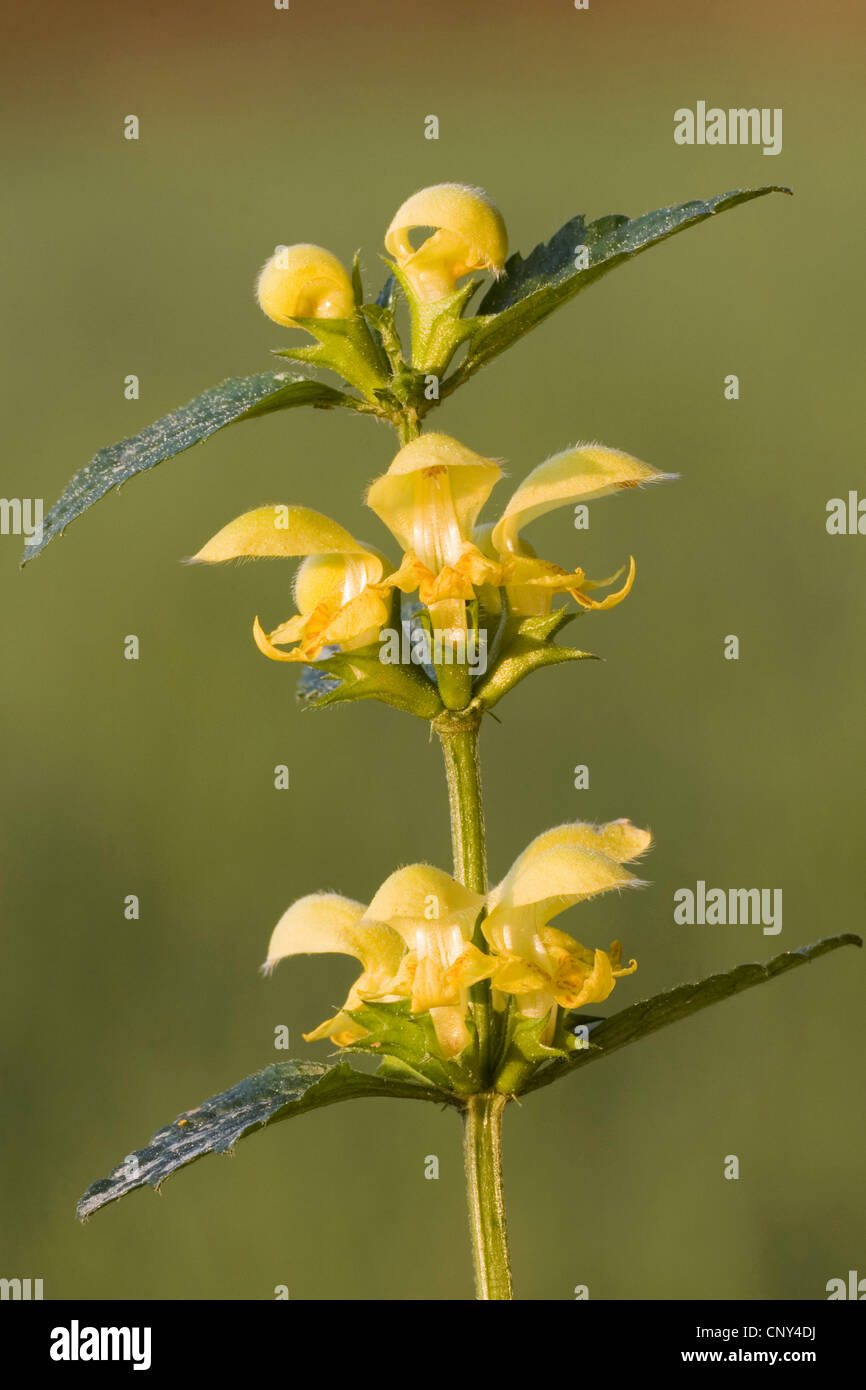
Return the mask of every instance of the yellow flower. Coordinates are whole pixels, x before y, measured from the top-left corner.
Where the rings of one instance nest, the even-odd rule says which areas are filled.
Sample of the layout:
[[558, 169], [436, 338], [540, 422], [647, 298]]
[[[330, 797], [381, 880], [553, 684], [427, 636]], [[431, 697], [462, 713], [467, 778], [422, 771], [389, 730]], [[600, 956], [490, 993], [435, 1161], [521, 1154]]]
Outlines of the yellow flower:
[[466, 629], [465, 601], [474, 598], [476, 584], [495, 581], [499, 572], [472, 543], [471, 534], [479, 513], [501, 473], [498, 466], [443, 434], [427, 433], [401, 448], [387, 471], [370, 486], [365, 500], [396, 538], [404, 553], [400, 567], [386, 582], [407, 594], [417, 590], [420, 601], [428, 607], [434, 628], [448, 632], [454, 640]]
[[599, 949], [588, 949], [564, 932], [548, 927], [539, 932], [533, 959], [517, 957], [506, 958], [494, 977], [495, 987], [501, 992], [525, 997], [518, 1011], [527, 1017], [543, 1017], [549, 1010], [551, 1001], [565, 1009], [574, 1010], [586, 1004], [605, 1000], [611, 993], [616, 979], [637, 969], [637, 962], [633, 959], [625, 969], [621, 964], [621, 942], [613, 941], [609, 953]]
[[[376, 642], [380, 629], [387, 624], [391, 610], [386, 591], [376, 587], [385, 574], [386, 564], [382, 556], [359, 543], [342, 527], [319, 513], [304, 507], [268, 506], [246, 513], [223, 528], [193, 558], [194, 562], [216, 563], [243, 557], [306, 557], [296, 574], [294, 592], [299, 612], [270, 633], [265, 633], [256, 617], [253, 630], [255, 641], [264, 654], [276, 661], [308, 661], [317, 659], [328, 646], [351, 650]], [[287, 643], [297, 643], [289, 651], [279, 649]]]
[[466, 603], [479, 596], [489, 612], [499, 611], [499, 590], [505, 589], [512, 613], [547, 613], [557, 592], [569, 594], [582, 608], [606, 609], [624, 599], [635, 576], [632, 560], [623, 588], [598, 601], [589, 593], [600, 585], [586, 579], [581, 569], [570, 572], [538, 558], [520, 535], [527, 523], [555, 507], [668, 477], [623, 453], [593, 445], [579, 445], [540, 464], [517, 489], [497, 522], [479, 527], [477, 517], [502, 473], [498, 465], [442, 434], [428, 432], [401, 448], [386, 473], [372, 483], [365, 500], [395, 536], [404, 554], [396, 571], [380, 553], [356, 540], [334, 521], [306, 507], [269, 506], [246, 513], [222, 529], [192, 558], [197, 562], [216, 563], [243, 557], [304, 557], [294, 583], [297, 614], [267, 633], [256, 618], [253, 636], [262, 653], [277, 661], [314, 661], [333, 646], [348, 651], [373, 644], [390, 621], [392, 592], [417, 593], [446, 652], [445, 661], [466, 650]]
[[[426, 187], [405, 201], [394, 216], [385, 236], [386, 248], [396, 261], [419, 301], [427, 303], [439, 300], [454, 292], [457, 280], [474, 271], [502, 272], [507, 252], [507, 234], [501, 215], [483, 191], [454, 183]], [[410, 239], [410, 231], [420, 228], [434, 228], [432, 232], [416, 250]]]
[[346, 319], [355, 313], [355, 300], [351, 279], [340, 261], [326, 249], [310, 244], [298, 244], [279, 248], [264, 266], [257, 280], [256, 295], [263, 312], [274, 321], [284, 326], [294, 326], [297, 318]]
[[279, 922], [271, 938], [265, 969], [271, 971], [280, 958], [303, 953], [334, 952], [352, 955], [362, 962], [363, 972], [354, 983], [340, 1012], [304, 1037], [311, 1041], [328, 1036], [342, 1046], [364, 1037], [366, 1030], [347, 1014], [362, 1007], [364, 1000], [410, 999], [413, 1013], [430, 1012], [443, 1057], [456, 1058], [471, 1040], [466, 1022], [469, 986], [491, 974], [496, 962], [471, 944], [472, 929], [485, 900], [459, 884], [448, 874], [427, 864], [415, 864], [395, 871], [381, 886], [368, 907], [334, 894], [309, 895], [292, 905]]
[[608, 998], [618, 977], [634, 972], [638, 964], [633, 960], [622, 966], [620, 942], [614, 941], [609, 952], [586, 948], [567, 934], [549, 926], [551, 919], [573, 905], [613, 889], [640, 886], [640, 881], [623, 866], [649, 849], [652, 835], [623, 819], [600, 827], [578, 822], [557, 827], [537, 837], [515, 861], [505, 878], [488, 894], [488, 913], [483, 922], [483, 932], [498, 961], [492, 981], [496, 1006], [503, 1007], [502, 995], [516, 995], [518, 1012], [526, 1018], [548, 1018], [547, 1036], [553, 1033], [556, 1006], [572, 1009]]
[[624, 453], [594, 445], [579, 445], [546, 461], [533, 470], [513, 495], [496, 524], [476, 526], [478, 515], [502, 473], [496, 462], [483, 458], [443, 434], [427, 433], [403, 447], [385, 474], [373, 482], [365, 499], [399, 542], [404, 552], [402, 563], [386, 582], [408, 593], [417, 590], [421, 601], [429, 608], [434, 627], [466, 630], [465, 602], [480, 595], [489, 610], [498, 611], [498, 588], [505, 587], [513, 613], [547, 613], [555, 593], [569, 593], [583, 608], [606, 609], [621, 601], [629, 592], [635, 573], [632, 559], [623, 588], [599, 601], [588, 592], [601, 585], [587, 580], [581, 568], [571, 572], [537, 558], [521, 538], [521, 530], [528, 522], [554, 508], [668, 477]]
[[381, 886], [367, 910], [370, 917], [387, 923], [400, 934], [408, 948], [399, 970], [388, 986], [397, 996], [410, 999], [413, 1014], [429, 1011], [443, 1057], [457, 1058], [471, 1040], [466, 1021], [469, 1005], [469, 986], [491, 975], [496, 963], [472, 944], [473, 927], [484, 904], [484, 897], [469, 891], [444, 871], [426, 864], [415, 864], [395, 871]]

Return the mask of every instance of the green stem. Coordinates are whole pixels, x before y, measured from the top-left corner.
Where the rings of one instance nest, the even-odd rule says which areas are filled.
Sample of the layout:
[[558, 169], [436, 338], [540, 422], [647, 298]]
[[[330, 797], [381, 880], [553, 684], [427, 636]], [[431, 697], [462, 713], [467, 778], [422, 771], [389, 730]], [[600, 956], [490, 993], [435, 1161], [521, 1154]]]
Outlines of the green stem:
[[433, 721], [443, 749], [448, 790], [455, 875], [462, 884], [479, 894], [487, 893], [487, 877], [484, 818], [478, 744], [481, 715], [473, 711], [450, 712], [446, 711]]
[[[464, 1149], [466, 1181], [477, 1296], [481, 1299], [511, 1299], [512, 1292], [501, 1169], [501, 1116], [508, 1097], [485, 1090], [466, 1098], [464, 1113]], [[455, 878], [475, 893], [487, 894], [486, 842], [478, 744], [481, 716], [477, 710], [465, 709], [459, 712], [445, 711], [432, 722], [442, 746], [447, 778]], [[484, 1088], [491, 1084], [491, 1027], [493, 1019], [489, 982], [484, 980], [470, 989], [472, 1016], [477, 1030], [479, 1071]]]
[[[459, 882], [480, 896], [487, 893], [486, 841], [478, 743], [481, 716], [477, 712], [465, 710], [458, 714], [446, 710], [432, 722], [442, 745], [448, 790], [454, 874]], [[484, 1086], [490, 1079], [492, 1011], [489, 982], [484, 979], [470, 988], [471, 1010], [477, 1033], [478, 1068]], [[474, 944], [483, 950], [484, 944], [477, 927]]]
[[502, 1095], [480, 1093], [467, 1098], [464, 1112], [464, 1150], [466, 1185], [472, 1238], [477, 1298], [483, 1300], [508, 1300], [513, 1298], [502, 1181], [501, 1146], [501, 1122], [506, 1100]]
[[419, 436], [421, 432], [421, 428], [416, 411], [407, 409], [400, 411], [392, 421], [402, 447]]

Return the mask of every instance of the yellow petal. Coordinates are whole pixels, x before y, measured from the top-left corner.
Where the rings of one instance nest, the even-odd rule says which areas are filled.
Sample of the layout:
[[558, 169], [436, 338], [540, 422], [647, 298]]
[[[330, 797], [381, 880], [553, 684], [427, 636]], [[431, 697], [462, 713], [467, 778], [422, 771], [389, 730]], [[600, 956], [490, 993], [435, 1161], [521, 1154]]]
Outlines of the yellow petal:
[[549, 976], [536, 962], [530, 959], [507, 953], [501, 960], [494, 973], [493, 984], [496, 989], [508, 994], [517, 994], [534, 993], [549, 987]]
[[502, 475], [499, 466], [443, 434], [428, 433], [405, 445], [395, 457], [386, 473], [374, 481], [367, 492], [366, 503], [381, 519], [397, 539], [403, 551], [412, 553], [434, 574], [446, 565], [456, 565], [471, 539], [474, 524], [495, 483]]
[[575, 904], [611, 890], [639, 886], [641, 882], [614, 859], [601, 852], [578, 845], [558, 844], [539, 847], [535, 841], [520, 856], [504, 879], [488, 896], [489, 912], [483, 923], [484, 934], [497, 950], [509, 950], [528, 957], [534, 939], [550, 919]]
[[[387, 624], [391, 613], [390, 605], [377, 591], [366, 589], [345, 604], [323, 602], [309, 614], [298, 614], [268, 634], [264, 632], [257, 617], [253, 623], [253, 636], [259, 650], [270, 659], [285, 662], [317, 660], [325, 648], [337, 646], [345, 652], [369, 645], [376, 641], [382, 628]], [[278, 644], [295, 641], [300, 644], [289, 651], [280, 650]]]
[[461, 885], [447, 872], [427, 864], [413, 864], [397, 870], [388, 877], [376, 893], [367, 911], [369, 916], [378, 921], [392, 923], [413, 944], [418, 923], [432, 929], [437, 923], [458, 925], [463, 935], [468, 937], [484, 903], [484, 898]]
[[466, 1021], [466, 1010], [459, 1006], [431, 1008], [430, 1014], [441, 1052], [445, 1059], [451, 1060], [459, 1056], [470, 1043], [471, 1038]]
[[[549, 612], [554, 594], [567, 593], [584, 609], [595, 611], [607, 610], [617, 605], [627, 597], [633, 586], [636, 570], [634, 557], [630, 557], [627, 571], [621, 569], [607, 581], [592, 581], [587, 579], [582, 569], [569, 572], [549, 562], [521, 555], [513, 555], [502, 564], [502, 580], [508, 592], [510, 606], [513, 612]], [[618, 579], [624, 571], [627, 575], [621, 588], [599, 601], [589, 596], [588, 590], [598, 589]]]
[[[270, 637], [263, 629], [257, 616], [253, 625], [253, 635], [255, 643], [261, 653], [272, 660], [280, 662], [294, 662], [304, 659], [300, 649], [296, 647], [289, 651], [282, 650], [274, 644]], [[281, 640], [293, 640], [296, 635], [292, 627], [293, 619], [277, 628], [274, 635], [279, 634]]]
[[289, 247], [282, 247], [267, 261], [259, 275], [256, 287], [256, 297], [264, 313], [274, 321], [284, 326], [292, 326], [297, 318], [345, 319], [355, 313], [355, 300], [351, 280], [341, 262], [329, 251], [312, 244], [297, 244]]
[[603, 825], [581, 822], [570, 822], [554, 827], [535, 838], [523, 854], [538, 853], [549, 849], [568, 848], [581, 848], [597, 851], [620, 863], [626, 863], [644, 854], [652, 844], [652, 832], [636, 827], [627, 819], [621, 819]]
[[494, 988], [504, 993], [520, 996], [519, 1011], [523, 1016], [542, 1017], [553, 1003], [570, 1010], [607, 999], [613, 990], [616, 979], [635, 970], [638, 964], [632, 960], [627, 970], [621, 967], [621, 944], [614, 941], [609, 954], [601, 950], [587, 948], [566, 934], [551, 928], [544, 928], [534, 940], [526, 957], [505, 951], [499, 958], [500, 962], [493, 979]]
[[[501, 214], [483, 191], [458, 184], [442, 184], [423, 189], [405, 201], [394, 216], [385, 236], [386, 248], [409, 278], [417, 298], [425, 302], [432, 302], [452, 292], [458, 279], [475, 270], [501, 271], [507, 254], [507, 234]], [[416, 251], [409, 237], [414, 228], [434, 228], [433, 232]]]
[[339, 1046], [348, 1046], [366, 1036], [369, 1031], [353, 1020], [349, 1014], [342, 1011], [331, 1018], [326, 1020], [315, 1029], [302, 1034], [305, 1041], [312, 1042], [330, 1038]]
[[[266, 635], [268, 642], [281, 645], [297, 641], [302, 637], [308, 621], [307, 617], [301, 614], [297, 614], [280, 625], [270, 633]], [[259, 621], [255, 619], [254, 633]], [[257, 627], [260, 635], [261, 628]]]
[[497, 964], [495, 958], [475, 947], [471, 942], [467, 942], [459, 956], [445, 971], [444, 984], [445, 990], [464, 990], [494, 974]]
[[498, 958], [500, 963], [492, 981], [492, 998], [496, 1009], [503, 1009], [507, 1003], [507, 996], [514, 995], [517, 999], [517, 1012], [522, 1017], [536, 1019], [549, 1018], [542, 1041], [549, 1042], [555, 1025], [556, 1005], [553, 965], [537, 937], [525, 956], [507, 952]]
[[554, 996], [560, 1006], [569, 1009], [577, 1009], [589, 1003], [602, 1002], [608, 998], [614, 987], [614, 980], [608, 955], [603, 950], [595, 950], [592, 968], [585, 974], [579, 970], [569, 976], [566, 972], [554, 981]]
[[[586, 581], [581, 585], [567, 590], [582, 607], [596, 611], [601, 611], [609, 609], [617, 605], [625, 599], [630, 592], [634, 582], [636, 567], [634, 557], [630, 556], [625, 580], [620, 589], [608, 595], [602, 600], [598, 601], [590, 598], [585, 590], [589, 588], [600, 588], [599, 582]], [[614, 578], [619, 577], [620, 571]]]
[[[403, 958], [400, 969], [389, 986], [397, 996], [410, 998], [412, 1013], [430, 1012], [442, 1054], [447, 1057], [457, 1056], [471, 1040], [465, 1021], [469, 1006], [468, 986], [492, 974], [497, 965], [494, 960], [463, 940], [456, 927], [441, 931], [441, 940], [436, 940], [437, 930], [434, 924], [419, 933], [420, 946], [433, 954], [411, 951]], [[454, 934], [459, 942], [459, 954], [450, 965], [443, 964], [454, 954]], [[408, 919], [397, 919], [404, 924]]]
[[427, 1012], [433, 1006], [453, 1006], [459, 997], [453, 990], [447, 991], [444, 984], [442, 967], [428, 956], [417, 960], [412, 983], [411, 1005], [413, 1013]]
[[[336, 894], [312, 894], [297, 900], [284, 914], [273, 931], [264, 968], [269, 973], [281, 959], [298, 954], [338, 953], [352, 956], [362, 964], [364, 970], [349, 990], [343, 1009], [352, 1010], [360, 1007], [365, 997], [387, 997], [388, 986], [397, 972], [405, 947], [400, 935], [385, 924], [371, 921], [365, 917], [363, 905]], [[341, 1020], [339, 1015], [319, 1027], [314, 1036], [334, 1035], [333, 1028], [346, 1027], [351, 1021]]]
[[366, 590], [345, 604], [316, 631], [314, 637], [309, 631], [309, 624], [305, 633], [304, 650], [309, 654], [320, 652], [322, 648], [336, 645], [345, 651], [367, 645], [376, 640], [381, 628], [386, 625], [390, 617], [390, 605], [377, 593]]
[[578, 846], [561, 845], [551, 848], [538, 848], [532, 845], [522, 854], [501, 884], [490, 894], [495, 910], [505, 905], [512, 907], [533, 907], [554, 916], [574, 903], [587, 899], [609, 890], [633, 885], [638, 882], [621, 864], [603, 853]]
[[601, 497], [621, 489], [668, 479], [675, 475], [662, 473], [623, 452], [595, 444], [581, 444], [550, 458], [535, 468], [514, 493], [492, 534], [493, 545], [500, 554], [520, 550], [519, 532], [532, 520], [560, 506]]
[[[529, 547], [523, 547], [521, 552], [503, 556], [498, 579], [499, 584], [506, 588], [510, 610], [513, 614], [534, 615], [551, 613], [553, 598], [559, 594], [568, 594], [585, 610], [600, 611], [614, 607], [625, 599], [633, 586], [636, 570], [634, 558], [630, 557], [627, 573], [624, 567], [608, 579], [601, 581], [588, 580], [582, 568], [571, 571], [523, 552]], [[620, 589], [600, 600], [593, 599], [588, 591], [602, 588], [616, 581], [625, 571], [627, 576]], [[492, 582], [497, 582], [495, 576], [491, 575]]]
[[567, 932], [547, 926], [539, 933], [541, 943], [552, 959], [564, 960], [567, 958], [570, 964], [578, 964], [584, 967], [584, 974], [593, 967], [595, 951], [584, 946]]
[[310, 508], [282, 505], [259, 508], [241, 515], [212, 537], [193, 558], [194, 562], [216, 563], [243, 557], [296, 557], [334, 553], [350, 555], [368, 555], [368, 551], [337, 523]]
[[302, 614], [310, 613], [322, 603], [343, 605], [361, 593], [366, 586], [379, 583], [388, 563], [378, 553], [366, 550], [350, 553], [343, 552], [309, 555], [298, 568], [295, 576], [293, 593], [297, 607]]
[[[501, 569], [499, 574], [487, 582], [480, 583], [477, 588], [477, 596], [482, 606], [488, 614], [494, 615], [501, 612], [502, 603], [499, 586], [505, 581]], [[493, 562], [499, 558], [492, 542], [493, 523], [487, 522], [475, 526], [473, 533], [473, 543], [485, 558]], [[521, 549], [534, 556], [536, 552], [525, 543]], [[542, 606], [534, 605], [535, 611], [549, 611], [550, 604], [545, 608], [542, 602]]]

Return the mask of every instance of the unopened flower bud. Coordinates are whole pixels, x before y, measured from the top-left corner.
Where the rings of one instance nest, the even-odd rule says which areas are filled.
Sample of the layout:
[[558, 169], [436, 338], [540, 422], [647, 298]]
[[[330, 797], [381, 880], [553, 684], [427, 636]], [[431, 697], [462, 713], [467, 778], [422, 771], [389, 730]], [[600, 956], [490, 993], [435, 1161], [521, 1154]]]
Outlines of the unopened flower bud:
[[347, 319], [354, 313], [355, 301], [351, 280], [342, 263], [327, 250], [312, 244], [299, 244], [279, 248], [263, 267], [256, 284], [256, 294], [260, 307], [269, 318], [284, 326], [293, 326], [297, 318]]
[[[507, 252], [507, 233], [499, 211], [482, 191], [458, 184], [441, 184], [421, 190], [404, 202], [392, 220], [385, 237], [386, 247], [408, 279], [419, 302], [433, 302], [454, 292], [458, 279], [474, 271], [502, 272]], [[411, 244], [409, 232], [422, 226], [435, 229], [416, 251]]]

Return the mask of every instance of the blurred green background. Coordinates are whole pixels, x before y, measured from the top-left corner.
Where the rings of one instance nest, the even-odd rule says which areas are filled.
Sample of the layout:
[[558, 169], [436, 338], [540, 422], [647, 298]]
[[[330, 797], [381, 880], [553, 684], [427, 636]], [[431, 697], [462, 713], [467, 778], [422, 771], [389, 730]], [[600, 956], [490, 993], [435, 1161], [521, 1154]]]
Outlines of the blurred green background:
[[[634, 551], [639, 577], [629, 602], [572, 630], [606, 661], [543, 673], [513, 694], [483, 736], [492, 875], [498, 878], [533, 835], [562, 820], [628, 817], [656, 833], [645, 892], [589, 905], [561, 920], [588, 943], [620, 935], [641, 966], [604, 1008], [863, 923], [863, 540], [826, 535], [825, 502], [863, 484], [858, 412], [862, 335], [852, 293], [861, 272], [863, 181], [853, 179], [852, 138], [863, 117], [854, 3], [602, 4], [350, 4], [117, 6], [7, 6], [0, 91], [6, 134], [2, 495], [54, 498], [97, 447], [133, 432], [223, 377], [265, 369], [289, 336], [258, 313], [250, 288], [276, 242], [319, 241], [348, 261], [359, 246], [368, 283], [379, 286], [381, 235], [399, 201], [421, 184], [454, 179], [485, 186], [505, 213], [512, 246], [526, 251], [575, 213], [631, 212], [773, 181], [797, 193], [749, 204], [667, 243], [594, 287], [479, 376], [430, 421], [521, 475], [575, 439], [599, 439], [682, 476], [676, 484], [593, 504], [590, 532], [575, 532], [567, 509], [536, 526], [532, 539], [549, 558], [605, 575]], [[457, 1119], [432, 1107], [380, 1101], [328, 1109], [243, 1142], [232, 1162], [212, 1159], [77, 1226], [73, 1204], [83, 1188], [180, 1111], [275, 1059], [273, 1027], [288, 1024], [299, 1056], [327, 1056], [299, 1038], [343, 998], [354, 964], [342, 958], [299, 960], [264, 982], [256, 973], [274, 921], [296, 896], [325, 887], [365, 900], [395, 865], [424, 857], [448, 867], [449, 843], [440, 756], [420, 723], [370, 704], [318, 714], [296, 709], [293, 670], [262, 660], [249, 637], [255, 612], [269, 627], [289, 615], [290, 570], [277, 565], [206, 571], [178, 563], [235, 514], [269, 500], [311, 504], [379, 545], [385, 534], [360, 503], [363, 486], [389, 463], [393, 436], [347, 413], [291, 412], [234, 428], [108, 498], [22, 574], [17, 539], [2, 537], [2, 1214], [0, 1275], [44, 1278], [46, 1297], [266, 1298], [282, 1283], [294, 1298], [461, 1299], [471, 1292]], [[850, 949], [688, 1021], [508, 1110], [504, 1160], [518, 1295], [567, 1300], [584, 1283], [593, 1298], [823, 1298], [827, 1279], [866, 1266], [863, 1208], [863, 976], [860, 956]], [[784, 149], [676, 147], [672, 112], [697, 102], [784, 108]], [[784, 889], [784, 928], [674, 926], [673, 892], [696, 883]], [[273, 790], [273, 765], [286, 762], [292, 789]], [[574, 764], [590, 765], [590, 790], [573, 790]], [[740, 662], [721, 657], [726, 634], [740, 636]], [[140, 142], [121, 138], [128, 113], [141, 118]], [[126, 894], [140, 895], [141, 920], [123, 920]], [[141, 400], [123, 399], [126, 374], [140, 375]], [[740, 1181], [723, 1179], [725, 1155], [740, 1156]], [[741, 399], [723, 399], [723, 378], [738, 373]], [[440, 116], [439, 142], [422, 138], [428, 113]], [[426, 1155], [440, 1156], [440, 1181], [424, 1180]], [[139, 662], [122, 659], [128, 633], [141, 641]]]

